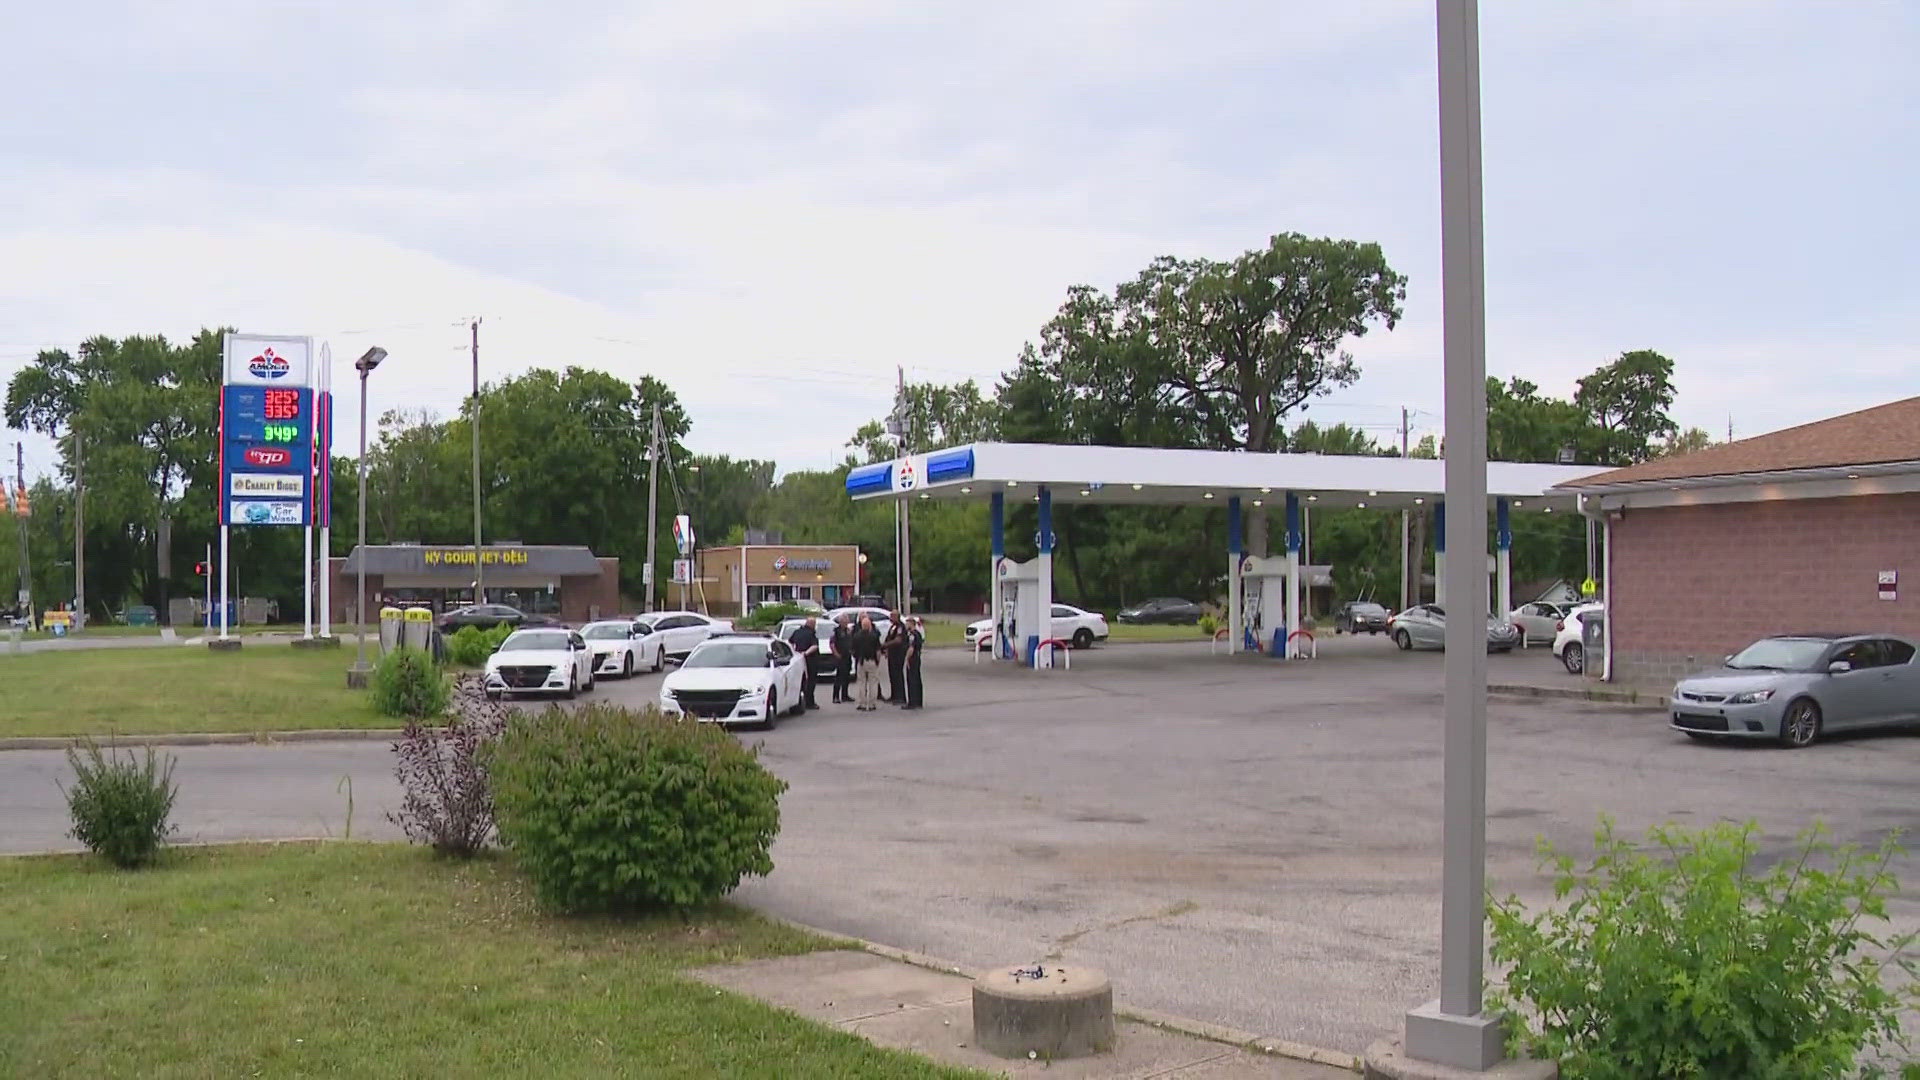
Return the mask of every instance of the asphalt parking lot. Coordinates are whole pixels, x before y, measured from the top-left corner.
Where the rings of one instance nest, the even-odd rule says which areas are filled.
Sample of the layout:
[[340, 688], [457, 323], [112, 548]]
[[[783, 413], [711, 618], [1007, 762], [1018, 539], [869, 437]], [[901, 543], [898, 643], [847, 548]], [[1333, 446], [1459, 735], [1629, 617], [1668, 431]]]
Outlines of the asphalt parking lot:
[[[978, 967], [1053, 954], [1107, 968], [1125, 1002], [1355, 1053], [1435, 992], [1438, 941], [1441, 655], [1398, 653], [1385, 639], [1333, 640], [1315, 662], [1210, 656], [1206, 645], [1116, 645], [1074, 655], [1072, 670], [1036, 673], [997, 667], [953, 648], [928, 652], [926, 712], [861, 714], [834, 706], [740, 737], [762, 744], [766, 764], [790, 782], [772, 877], [743, 886], [739, 898], [776, 915]], [[1580, 849], [1604, 812], [1634, 831], [1660, 820], [1758, 819], [1775, 855], [1817, 817], [1842, 839], [1874, 843], [1890, 829], [1920, 826], [1920, 736], [1903, 734], [1824, 743], [1805, 751], [1696, 744], [1666, 729], [1661, 715], [1552, 700], [1493, 701], [1489, 710], [1489, 876], [1496, 891], [1544, 896], [1532, 859], [1536, 837]], [[388, 749], [378, 741], [176, 748], [183, 841], [343, 834], [349, 777], [356, 837], [397, 835], [383, 814], [397, 802]], [[59, 751], [0, 752], [0, 851], [70, 847], [56, 780], [66, 769]], [[1494, 681], [1550, 680], [1556, 662], [1542, 651], [1490, 658]], [[660, 675], [605, 682], [588, 698], [646, 705], [657, 695]], [[1920, 903], [1893, 904], [1902, 926], [1920, 926]], [[1894, 868], [1910, 885], [1920, 874], [1911, 857]]]
[[[955, 650], [929, 653], [927, 712], [862, 714], [834, 706], [743, 737], [762, 742], [765, 762], [790, 782], [773, 876], [742, 888], [741, 898], [774, 914], [977, 967], [1052, 953], [1105, 967], [1128, 1002], [1354, 1053], [1399, 1025], [1402, 1011], [1436, 995], [1441, 782], [1440, 653], [1400, 654], [1381, 638], [1330, 642], [1316, 662], [1212, 657], [1205, 646], [1122, 645], [1076, 654], [1071, 672], [998, 671]], [[1695, 744], [1665, 728], [1661, 714], [1547, 701], [1493, 700], [1489, 716], [1489, 877], [1497, 892], [1545, 897], [1534, 863], [1536, 838], [1583, 849], [1603, 812], [1635, 832], [1660, 820], [1758, 819], [1776, 853], [1817, 816], [1841, 838], [1874, 844], [1888, 829], [1920, 826], [1920, 736], [1898, 735], [1826, 743], [1805, 751]], [[1551, 655], [1541, 651], [1489, 658], [1494, 681], [1558, 669]], [[1920, 925], [1920, 903], [1895, 905], [1905, 925]], [[605, 693], [644, 697], [651, 679]], [[1920, 881], [1911, 859], [1898, 872]]]

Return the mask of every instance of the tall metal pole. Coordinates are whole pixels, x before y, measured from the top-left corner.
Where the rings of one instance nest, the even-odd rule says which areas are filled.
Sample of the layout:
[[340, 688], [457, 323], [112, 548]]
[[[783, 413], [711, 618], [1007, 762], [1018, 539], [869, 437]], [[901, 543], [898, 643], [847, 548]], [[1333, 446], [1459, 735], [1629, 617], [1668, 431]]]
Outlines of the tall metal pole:
[[[1445, 569], [1447, 594], [1464, 600], [1484, 594], [1487, 522], [1484, 284], [1477, 0], [1436, 0], [1439, 85], [1444, 336], [1445, 468], [1446, 540], [1451, 557]], [[1440, 1000], [1407, 1015], [1405, 1048], [1410, 1057], [1459, 1069], [1487, 1069], [1504, 1055], [1499, 1021], [1482, 1016], [1486, 767], [1486, 630], [1478, 607], [1458, 602], [1445, 626], [1443, 851]]]
[[484, 573], [482, 565], [482, 514], [480, 440], [480, 390], [478, 330], [481, 320], [475, 317], [471, 323], [472, 391], [471, 413], [474, 517], [474, 604], [484, 604]]
[[[29, 535], [27, 509], [17, 508], [18, 537], [20, 550], [19, 583], [17, 601], [20, 606], [20, 614], [28, 620], [30, 624], [34, 623], [31, 584]], [[26, 495], [26, 486], [24, 482], [24, 460], [22, 443], [16, 440], [16, 500], [23, 505]]]
[[657, 504], [659, 461], [662, 451], [660, 408], [656, 402], [652, 408], [649, 442], [649, 487], [647, 517], [646, 561], [643, 570], [645, 590], [645, 611], [655, 611], [655, 592], [657, 537]]
[[74, 505], [74, 564], [75, 568], [74, 619], [73, 630], [83, 630], [86, 622], [85, 608], [84, 511], [83, 439], [76, 425], [73, 434], [75, 482]]
[[[1400, 593], [1398, 610], [1403, 611], [1411, 606], [1410, 589], [1412, 578], [1412, 556], [1410, 552], [1410, 512], [1404, 508], [1400, 515], [1400, 538], [1399, 545], [1401, 568]], [[1403, 406], [1401, 432], [1401, 459], [1406, 460], [1409, 456], [1409, 410]]]
[[[911, 599], [912, 581], [910, 565], [911, 557], [910, 498], [897, 499], [897, 533], [896, 537], [898, 574], [897, 596], [899, 609], [903, 615], [911, 613]], [[897, 367], [898, 455], [904, 459], [911, 453], [911, 418], [904, 378], [904, 367]], [[925, 483], [925, 477], [916, 478], [916, 484]]]
[[366, 567], [368, 559], [366, 518], [367, 514], [367, 382], [370, 371], [363, 365], [358, 366], [360, 383], [357, 516], [356, 526], [357, 532], [357, 594], [355, 614], [357, 644], [355, 668], [349, 674], [349, 687], [357, 687], [366, 685], [367, 669], [365, 648], [366, 640]]

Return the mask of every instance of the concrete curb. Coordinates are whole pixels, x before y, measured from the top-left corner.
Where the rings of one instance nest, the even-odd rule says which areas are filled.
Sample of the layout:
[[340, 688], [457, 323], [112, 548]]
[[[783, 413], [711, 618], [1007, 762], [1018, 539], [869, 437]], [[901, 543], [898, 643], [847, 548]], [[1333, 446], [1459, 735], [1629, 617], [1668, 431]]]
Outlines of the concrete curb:
[[1595, 704], [1615, 706], [1624, 708], [1664, 712], [1668, 707], [1668, 698], [1657, 693], [1627, 689], [1600, 688], [1582, 689], [1559, 687], [1547, 687], [1518, 684], [1489, 684], [1487, 688], [1489, 694], [1513, 698], [1577, 700]]
[[[256, 732], [198, 733], [144, 735], [93, 735], [98, 742], [113, 746], [144, 747], [226, 745], [270, 745], [282, 743], [336, 741], [395, 741], [402, 736], [404, 730], [395, 728], [368, 729], [321, 729]], [[83, 735], [0, 738], [0, 751], [14, 750], [67, 749], [89, 736]]]
[[[1117, 1017], [1201, 1039], [1263, 1054], [1334, 1067], [1357, 1073], [1361, 1071], [1362, 1061], [1359, 1056], [1248, 1032], [1226, 1026], [1117, 1003], [1114, 1013]], [[792, 920], [759, 913], [770, 921], [881, 957], [938, 972], [975, 978], [973, 971], [943, 959], [812, 926]]]

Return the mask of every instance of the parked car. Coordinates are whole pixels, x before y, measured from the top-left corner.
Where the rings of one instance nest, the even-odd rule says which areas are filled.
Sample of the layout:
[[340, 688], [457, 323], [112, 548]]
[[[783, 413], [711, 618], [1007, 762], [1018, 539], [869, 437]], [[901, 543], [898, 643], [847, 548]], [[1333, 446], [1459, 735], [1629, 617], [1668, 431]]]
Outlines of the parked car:
[[1123, 608], [1115, 614], [1118, 622], [1131, 624], [1197, 625], [1204, 613], [1198, 604], [1184, 599], [1165, 597], [1148, 600]]
[[[1422, 648], [1445, 649], [1445, 610], [1438, 604], [1424, 604], [1415, 606], [1394, 616], [1390, 623], [1390, 634], [1397, 645], [1403, 650]], [[1487, 648], [1489, 652], [1508, 652], [1519, 643], [1520, 631], [1505, 619], [1489, 615], [1487, 619]]]
[[641, 670], [660, 671], [664, 662], [664, 645], [659, 635], [652, 633], [650, 625], [630, 619], [594, 621], [581, 628], [580, 635], [587, 641], [595, 675], [629, 678]]
[[592, 652], [580, 633], [562, 628], [519, 629], [508, 636], [497, 651], [487, 658], [483, 675], [483, 689], [488, 698], [498, 700], [505, 695], [525, 693], [559, 693], [569, 698], [593, 689], [595, 682]]
[[[831, 617], [822, 614], [813, 617], [815, 633], [818, 639], [819, 648], [812, 661], [812, 667], [816, 678], [832, 678], [837, 668], [837, 658], [831, 643], [834, 621]], [[791, 643], [793, 635], [806, 623], [806, 617], [796, 617], [783, 620], [775, 633], [780, 640]]]
[[1696, 739], [1744, 738], [1776, 740], [1787, 747], [1808, 747], [1825, 733], [1920, 722], [1920, 669], [1914, 642], [1891, 634], [1808, 634], [1763, 638], [1725, 660], [1722, 668], [1679, 680], [1670, 699], [1670, 726]]
[[1599, 603], [1588, 603], [1576, 606], [1567, 612], [1554, 637], [1552, 647], [1553, 654], [1563, 663], [1569, 673], [1578, 675], [1584, 672], [1585, 653], [1583, 619], [1589, 614], [1604, 611], [1604, 605]]
[[872, 605], [857, 605], [833, 609], [827, 613], [826, 617], [832, 620], [851, 619], [856, 625], [859, 618], [863, 615], [870, 617], [876, 630], [884, 637], [891, 624], [891, 612], [883, 607]]
[[[1104, 615], [1069, 605], [1056, 603], [1052, 607], [1048, 638], [1067, 641], [1075, 649], [1088, 649], [1096, 642], [1107, 640], [1111, 634]], [[985, 649], [991, 646], [994, 630], [993, 619], [981, 619], [969, 624], [963, 631], [963, 641], [973, 649]]]
[[557, 620], [542, 615], [528, 614], [508, 605], [481, 604], [464, 606], [447, 611], [440, 616], [438, 624], [443, 633], [451, 634], [468, 625], [485, 631], [502, 624], [517, 628], [558, 626]]
[[1568, 612], [1567, 606], [1545, 601], [1537, 601], [1521, 605], [1509, 613], [1509, 620], [1519, 627], [1524, 636], [1524, 644], [1552, 642], [1562, 627]]
[[660, 637], [666, 658], [677, 660], [685, 658], [702, 642], [714, 634], [733, 631], [732, 620], [718, 619], [701, 613], [684, 611], [652, 612], [647, 616], [654, 634]]
[[1351, 601], [1342, 605], [1336, 612], [1333, 620], [1335, 633], [1361, 633], [1380, 634], [1388, 631], [1392, 615], [1383, 605], [1370, 601]]
[[791, 647], [772, 635], [725, 632], [705, 640], [693, 649], [679, 669], [665, 677], [658, 703], [662, 713], [726, 725], [750, 723], [772, 728], [783, 712], [797, 713], [804, 707], [802, 669]]

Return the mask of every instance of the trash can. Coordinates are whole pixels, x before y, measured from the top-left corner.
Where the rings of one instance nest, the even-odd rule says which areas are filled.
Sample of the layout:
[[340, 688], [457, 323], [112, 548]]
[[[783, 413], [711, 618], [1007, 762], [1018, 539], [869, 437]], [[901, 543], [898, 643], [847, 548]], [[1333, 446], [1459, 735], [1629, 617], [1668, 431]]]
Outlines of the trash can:
[[398, 607], [384, 606], [379, 610], [379, 635], [380, 651], [383, 656], [391, 652], [402, 644], [403, 611]]
[[432, 644], [433, 625], [432, 612], [425, 607], [409, 607], [403, 611], [401, 641], [405, 647], [424, 651], [430, 649]]
[[1605, 610], [1588, 613], [1582, 619], [1583, 675], [1592, 679], [1602, 678], [1605, 671], [1605, 652], [1607, 640]]

